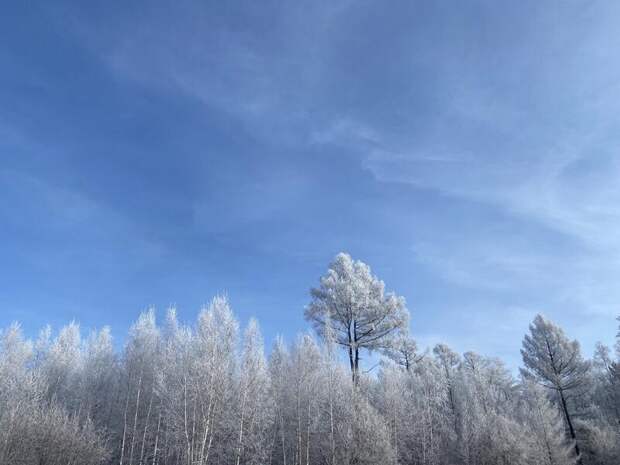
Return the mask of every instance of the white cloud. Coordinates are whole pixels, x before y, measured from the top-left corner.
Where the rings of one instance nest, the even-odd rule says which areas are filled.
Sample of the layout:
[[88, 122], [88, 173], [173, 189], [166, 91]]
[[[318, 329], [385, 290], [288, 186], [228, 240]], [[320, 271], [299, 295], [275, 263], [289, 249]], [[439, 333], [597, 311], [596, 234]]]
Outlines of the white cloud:
[[[275, 41], [260, 48], [261, 34], [231, 34], [226, 27], [210, 27], [205, 15], [185, 16], [187, 12], [174, 11], [173, 19], [147, 15], [140, 29], [133, 22], [102, 36], [116, 39], [97, 50], [115, 75], [156, 89], [181, 94], [236, 119], [242, 129], [266, 137], [270, 142], [302, 149], [324, 145], [359, 153], [361, 165], [379, 182], [405, 184], [509, 217], [516, 230], [490, 230], [491, 214], [472, 218], [468, 233], [461, 235], [457, 225], [438, 221], [435, 237], [411, 237], [413, 257], [420, 265], [446, 282], [471, 290], [513, 295], [517, 292], [554, 316], [566, 312], [607, 317], [617, 314], [620, 297], [615, 281], [620, 272], [620, 139], [616, 136], [619, 124], [620, 68], [612, 58], [618, 42], [616, 12], [598, 5], [585, 9], [537, 12], [541, 16], [517, 18], [505, 25], [528, 34], [516, 36], [494, 29], [456, 30], [459, 47], [449, 41], [424, 48], [432, 34], [417, 43], [410, 34], [396, 35], [376, 53], [397, 50], [395, 59], [377, 62], [393, 66], [395, 89], [378, 71], [378, 77], [353, 58], [351, 62], [370, 74], [350, 83], [346, 68], [350, 53], [356, 57], [360, 50], [338, 46], [358, 43], [359, 37], [384, 38], [386, 30], [370, 31], [351, 29], [349, 22], [332, 24], [340, 14], [329, 8], [312, 17], [296, 12], [279, 23], [294, 46]], [[502, 307], [488, 302], [480, 312], [496, 324]], [[432, 93], [430, 109], [415, 106], [425, 98], [410, 98], [418, 88]], [[330, 42], [329, 25], [350, 35]], [[491, 35], [498, 40], [488, 47], [481, 46]], [[182, 31], [177, 24], [188, 24]], [[411, 73], [409, 67], [423, 72]]]

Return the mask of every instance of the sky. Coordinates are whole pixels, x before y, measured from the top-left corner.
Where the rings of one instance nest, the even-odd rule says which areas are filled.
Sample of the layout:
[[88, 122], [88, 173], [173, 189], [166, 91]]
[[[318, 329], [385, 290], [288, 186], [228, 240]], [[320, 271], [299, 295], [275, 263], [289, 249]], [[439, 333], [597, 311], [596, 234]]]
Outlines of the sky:
[[268, 344], [279, 333], [290, 339], [309, 328], [302, 315], [310, 293], [338, 251], [368, 263], [389, 289], [407, 298], [412, 334], [423, 348], [442, 341], [461, 352], [469, 350], [503, 358], [512, 368], [519, 364], [521, 339], [537, 312], [555, 321], [591, 355], [596, 341], [613, 343], [620, 306], [620, 3], [608, 1], [315, 1], [191, 1], [59, 2], [7, 2], [0, 17], [0, 328], [18, 320], [28, 335], [49, 322], [56, 328], [75, 319], [85, 330], [110, 325], [119, 345], [139, 312], [152, 305], [162, 314], [169, 305], [176, 305], [181, 318], [189, 322], [214, 295], [225, 292], [241, 322], [257, 316]]

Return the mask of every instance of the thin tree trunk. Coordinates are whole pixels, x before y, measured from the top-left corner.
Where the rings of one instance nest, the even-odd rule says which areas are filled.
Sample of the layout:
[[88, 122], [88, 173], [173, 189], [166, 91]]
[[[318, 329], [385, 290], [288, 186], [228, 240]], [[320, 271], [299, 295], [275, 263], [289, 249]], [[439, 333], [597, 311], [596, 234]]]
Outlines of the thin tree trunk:
[[334, 414], [334, 374], [332, 364], [333, 360], [332, 359], [331, 345], [328, 352], [329, 356], [328, 361], [329, 385], [329, 395], [330, 429], [331, 460], [330, 465], [335, 465], [335, 437]]
[[359, 362], [360, 358], [359, 353], [359, 348], [356, 344], [354, 355], [355, 359], [354, 364], [355, 384], [357, 386], [359, 382]]
[[169, 436], [170, 436], [168, 428], [167, 427], [164, 431], [165, 438], [164, 451], [164, 456], [163, 454], [164, 461], [164, 465], [168, 465], [168, 458], [170, 454], [169, 441]]
[[555, 460], [554, 462], [549, 441], [549, 435], [542, 412], [538, 403], [536, 406], [536, 410], [543, 430], [545, 449], [547, 453], [547, 457], [549, 461], [549, 465], [555, 465]]
[[204, 461], [205, 465], [208, 463], [209, 456], [214, 436], [215, 428], [214, 424], [215, 422], [215, 413], [214, 413], [211, 420], [211, 434], [209, 438], [209, 442], [207, 446], [205, 457]]
[[357, 323], [358, 322], [354, 321], [353, 330], [354, 349], [354, 385], [357, 386], [359, 381], [359, 358], [360, 360], [359, 351], [358, 341], [357, 328]]
[[141, 392], [142, 378], [142, 372], [139, 378], [137, 395], [136, 396], [136, 406], [134, 418], [134, 423], [132, 433], [132, 437], [131, 441], [130, 452], [129, 465], [132, 465], [134, 448], [135, 444], [135, 440], [137, 425], [139, 409], [139, 405]]
[[245, 412], [247, 392], [247, 389], [244, 390], [242, 401], [241, 412], [240, 424], [239, 433], [237, 453], [236, 461], [236, 465], [239, 465], [241, 460], [243, 440], [244, 428]]
[[139, 465], [143, 465], [144, 454], [145, 448], [145, 444], [148, 427], [149, 424], [153, 398], [153, 389], [151, 389], [148, 408], [147, 411], [147, 415], [143, 433], [142, 443], [141, 448]]
[[188, 376], [184, 375], [184, 387], [183, 385], [184, 391], [184, 430], [186, 442], [187, 452], [187, 461], [188, 465], [191, 465], [191, 445], [189, 437], [188, 427], [187, 410], [187, 377]]
[[126, 401], [124, 411], [124, 417], [123, 430], [121, 448], [120, 460], [119, 465], [123, 465], [123, 462], [125, 446], [126, 439], [127, 421], [128, 408], [130, 393], [130, 383], [131, 377], [128, 382]]
[[571, 439], [574, 441], [574, 448], [576, 456], [577, 465], [582, 465], [583, 463], [581, 458], [580, 451], [577, 440], [574, 428], [568, 410], [567, 405], [564, 394], [562, 388], [558, 391], [560, 396], [563, 412], [568, 426]]
[[195, 448], [196, 424], [196, 400], [195, 395], [192, 404], [193, 404], [192, 423], [192, 429], [190, 455], [192, 464], [194, 462], [194, 458], [196, 451], [195, 452]]
[[310, 422], [310, 396], [308, 400], [307, 417], [307, 424], [306, 445], [306, 465], [309, 465], [310, 461], [310, 431], [311, 427]]
[[282, 412], [282, 410], [280, 410], [280, 415], [279, 413], [280, 421], [280, 427], [281, 439], [283, 458], [283, 465], [287, 465], [286, 450], [285, 437], [284, 424], [284, 420]]
[[161, 410], [158, 415], [157, 429], [156, 432], [154, 444], [153, 453], [152, 465], [156, 465], [156, 459], [158, 451], [158, 444], [160, 428], [161, 416]]
[[296, 405], [297, 421], [297, 426], [296, 431], [297, 435], [296, 458], [296, 464], [301, 465], [302, 461], [302, 444], [301, 421], [301, 410], [300, 401], [301, 403], [300, 395], [301, 397], [299, 381], [297, 387]]
[[356, 380], [355, 363], [353, 351], [353, 344], [354, 344], [351, 332], [351, 328], [349, 324], [348, 333], [348, 352], [351, 372], [352, 380], [353, 384], [356, 385]]
[[[214, 401], [214, 394], [215, 393], [211, 392], [209, 398], [209, 404], [207, 410], [207, 415], [203, 417], [205, 423], [204, 428], [204, 432], [202, 441], [201, 446], [199, 462], [201, 465], [203, 462], [207, 440], [210, 430], [210, 425], [212, 413], [212, 408]], [[213, 383], [213, 379], [211, 379], [211, 387]]]

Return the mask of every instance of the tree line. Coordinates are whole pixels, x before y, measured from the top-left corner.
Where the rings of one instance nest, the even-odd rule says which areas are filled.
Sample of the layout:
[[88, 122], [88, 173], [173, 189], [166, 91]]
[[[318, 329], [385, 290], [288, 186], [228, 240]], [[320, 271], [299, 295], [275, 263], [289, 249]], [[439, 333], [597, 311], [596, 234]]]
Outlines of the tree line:
[[[291, 345], [278, 338], [266, 356], [258, 323], [252, 319], [242, 333], [226, 297], [216, 296], [191, 325], [179, 323], [175, 309], [169, 309], [163, 323], [158, 323], [153, 309], [143, 312], [131, 328], [123, 352], [116, 353], [108, 327], [82, 338], [78, 324], [72, 322], [55, 334], [47, 326], [33, 342], [24, 337], [17, 323], [0, 332], [0, 464], [25, 465], [218, 465], [391, 465], [612, 465], [620, 463], [620, 331], [615, 351], [599, 343], [592, 359], [583, 358], [577, 341], [570, 340], [556, 324], [539, 315], [533, 320], [523, 340], [521, 373], [516, 378], [499, 359], [468, 352], [460, 355], [442, 343], [421, 352], [409, 333], [408, 313], [404, 299], [388, 291], [366, 264], [339, 253], [312, 293], [304, 314], [318, 337], [302, 333]], [[363, 351], [375, 353], [380, 364], [371, 373], [363, 370], [360, 363]]]

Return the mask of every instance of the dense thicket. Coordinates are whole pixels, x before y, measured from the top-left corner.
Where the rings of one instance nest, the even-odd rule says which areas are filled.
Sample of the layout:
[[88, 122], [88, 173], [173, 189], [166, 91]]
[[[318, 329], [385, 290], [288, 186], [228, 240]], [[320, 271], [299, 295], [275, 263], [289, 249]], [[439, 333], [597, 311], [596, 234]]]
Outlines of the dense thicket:
[[[159, 325], [154, 310], [145, 311], [132, 326], [122, 353], [116, 353], [107, 328], [83, 338], [74, 322], [54, 334], [46, 327], [35, 342], [25, 339], [16, 323], [0, 333], [0, 464], [106, 464], [135, 465], [212, 464], [335, 465], [340, 464], [547, 465], [612, 465], [620, 463], [620, 339], [615, 353], [600, 344], [592, 360], [584, 359], [577, 342], [569, 340], [559, 327], [542, 317], [536, 317], [523, 344], [523, 370], [518, 379], [498, 360], [470, 352], [461, 355], [441, 344], [422, 354], [405, 330], [404, 300], [383, 291], [383, 284], [347, 255], [339, 255], [313, 295], [308, 316], [317, 327], [321, 339], [303, 333], [291, 345], [278, 338], [266, 357], [258, 324], [252, 319], [242, 333], [226, 298], [216, 297], [190, 327], [180, 323], [173, 308]], [[373, 349], [382, 362], [369, 374], [359, 367], [359, 350]], [[339, 348], [345, 348], [343, 363]]]

